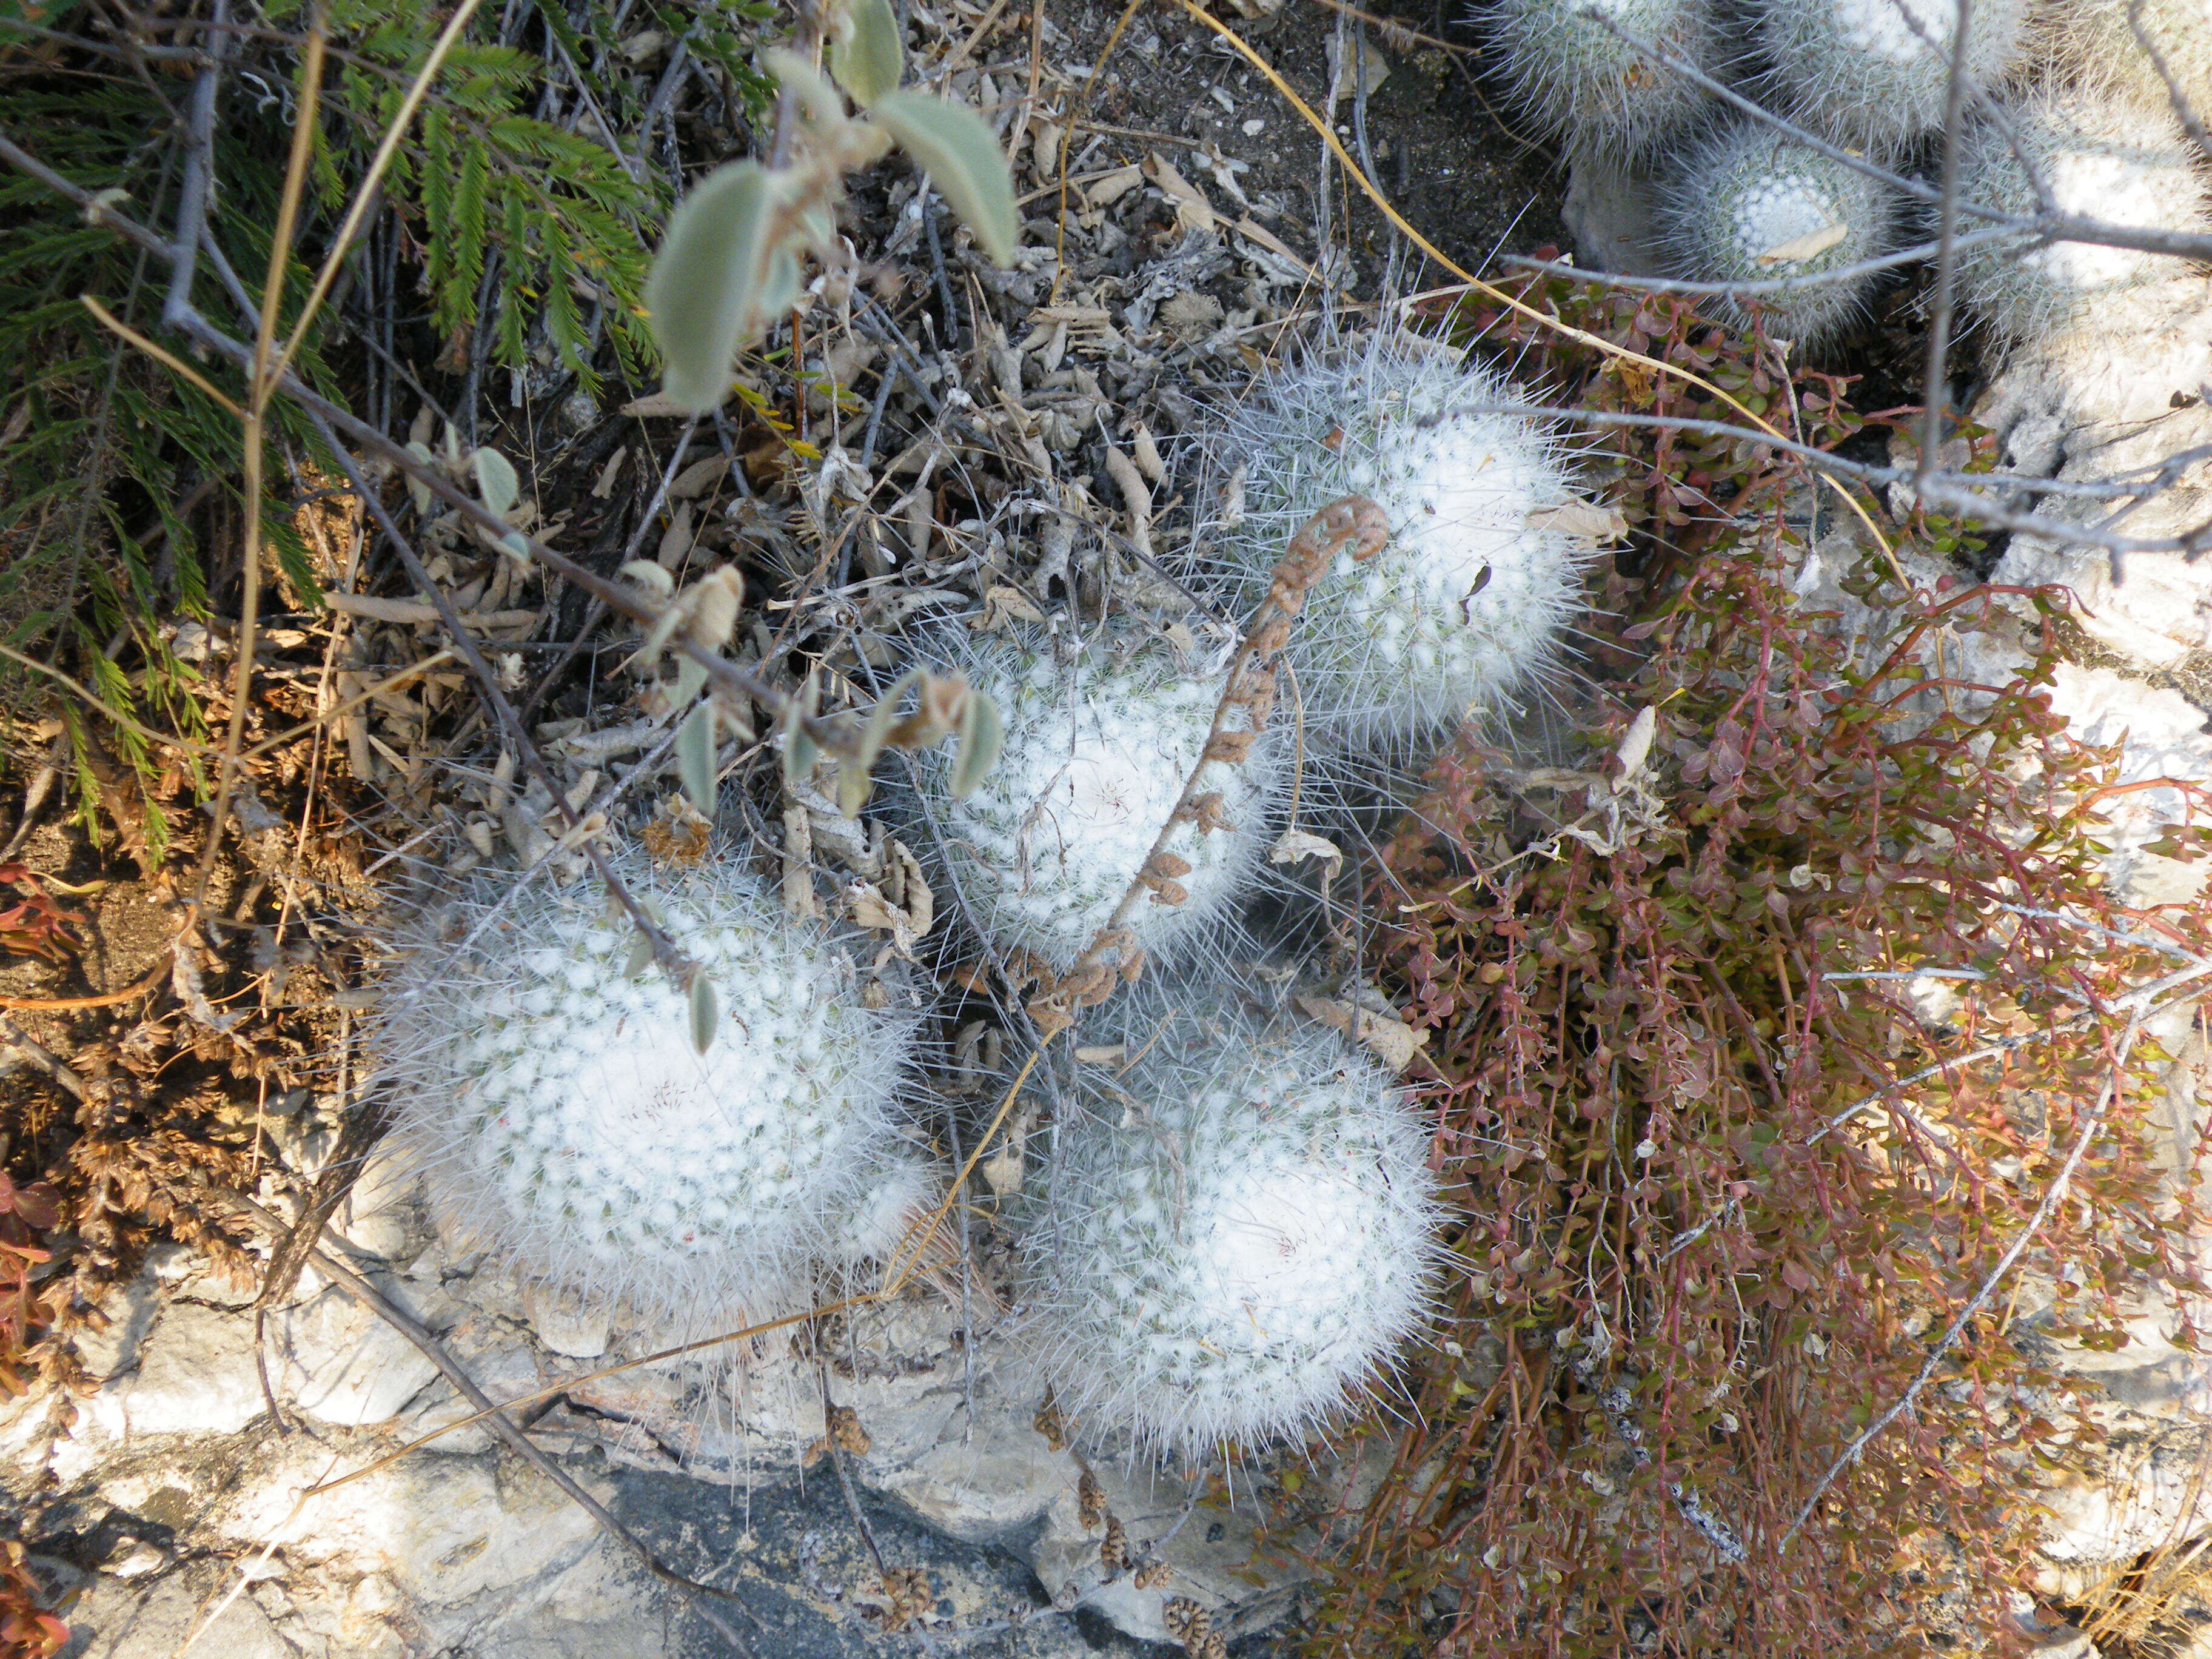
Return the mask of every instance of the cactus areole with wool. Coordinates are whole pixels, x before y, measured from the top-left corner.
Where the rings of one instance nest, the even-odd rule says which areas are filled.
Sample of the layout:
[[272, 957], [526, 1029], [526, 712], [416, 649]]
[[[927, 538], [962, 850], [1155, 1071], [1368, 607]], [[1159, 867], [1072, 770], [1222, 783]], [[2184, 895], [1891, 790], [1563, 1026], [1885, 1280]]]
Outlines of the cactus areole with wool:
[[716, 991], [720, 1015], [704, 1053], [692, 1041], [692, 1000], [653, 965], [633, 967], [634, 929], [592, 886], [524, 888], [479, 879], [441, 913], [435, 933], [418, 944], [388, 993], [380, 1035], [385, 1072], [398, 1107], [398, 1134], [422, 1166], [441, 1229], [488, 1249], [512, 1270], [665, 1319], [781, 1310], [803, 1291], [812, 1262], [848, 1260], [861, 1237], [882, 1234], [880, 1188], [904, 1182], [894, 1099], [912, 1035], [908, 1017], [863, 1006], [850, 964], [826, 934], [789, 922], [751, 875], [719, 861], [674, 873], [625, 859], [620, 873]]
[[1115, 1036], [1138, 1058], [1132, 1065], [1081, 1067], [1074, 1103], [1022, 1233], [1032, 1339], [1060, 1402], [1086, 1433], [1124, 1432], [1155, 1451], [1196, 1455], [1228, 1442], [1246, 1446], [1316, 1430], [1362, 1401], [1426, 1314], [1437, 1210], [1419, 1118], [1387, 1073], [1329, 1030], [1249, 1012], [1215, 994], [1194, 989], [1181, 996], [1130, 996], [1127, 1007], [1085, 1029], [1086, 1042]]
[[1364, 562], [1345, 552], [1313, 589], [1288, 644], [1297, 702], [1276, 720], [1301, 719], [1310, 739], [1350, 750], [1401, 750], [1447, 735], [1463, 720], [1514, 706], [1558, 661], [1561, 633], [1580, 601], [1583, 552], [1560, 521], [1559, 510], [1575, 501], [1554, 441], [1530, 418], [1500, 410], [1528, 400], [1502, 379], [1424, 342], [1402, 342], [1371, 349], [1351, 362], [1319, 362], [1264, 380], [1214, 441], [1218, 477], [1243, 470], [1241, 518], [1212, 537], [1243, 602], [1255, 604], [1291, 537], [1311, 514], [1342, 495], [1370, 497], [1390, 521], [1389, 543]]
[[[964, 800], [950, 798], [950, 747], [926, 755], [921, 770], [928, 823], [921, 836], [977, 926], [1000, 948], [1028, 952], [1061, 971], [1075, 962], [1108, 925], [1173, 815], [1188, 781], [1204, 762], [1198, 793], [1218, 797], [1203, 819], [1174, 824], [1165, 850], [1180, 872], [1146, 896], [1125, 923], [1139, 951], [1170, 957], [1224, 915], [1253, 878], [1264, 848], [1267, 807], [1285, 769], [1282, 746], [1264, 732], [1240, 760], [1206, 758], [1223, 678], [1218, 662], [1184, 663], [1164, 643], [1106, 638], [1072, 641], [1035, 630], [939, 641], [952, 663], [1002, 711], [1006, 734], [996, 766]], [[1249, 732], [1249, 719], [1237, 710], [1231, 728]]]

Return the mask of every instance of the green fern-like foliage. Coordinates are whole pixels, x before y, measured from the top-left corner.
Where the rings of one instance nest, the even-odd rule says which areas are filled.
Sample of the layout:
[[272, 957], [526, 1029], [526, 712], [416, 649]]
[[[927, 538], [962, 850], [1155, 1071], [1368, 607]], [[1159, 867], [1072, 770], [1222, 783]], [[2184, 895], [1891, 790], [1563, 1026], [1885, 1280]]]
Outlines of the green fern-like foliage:
[[[174, 655], [165, 625], [210, 614], [207, 571], [235, 558], [240, 452], [236, 417], [96, 323], [78, 298], [90, 293], [139, 333], [158, 337], [167, 271], [32, 179], [0, 167], [0, 356], [15, 373], [0, 399], [0, 643], [85, 683], [105, 708], [69, 707], [51, 675], [0, 660], [0, 710], [64, 719], [88, 828], [98, 834], [100, 780], [112, 757], [149, 781], [168, 759], [136, 726], [204, 738], [199, 672]], [[385, 183], [381, 210], [397, 215], [446, 364], [468, 360], [482, 326], [490, 362], [519, 372], [544, 355], [594, 393], [609, 364], [627, 378], [651, 368], [641, 298], [650, 251], [679, 180], [652, 97], [661, 72], [634, 68], [605, 8], [486, 7], [442, 66]], [[119, 208], [166, 234], [175, 220], [179, 111], [190, 81], [133, 75], [91, 46], [100, 25], [86, 0], [59, 0], [36, 15], [0, 0], [0, 130], [86, 191], [121, 192]], [[335, 0], [311, 188], [283, 316], [297, 316], [313, 268], [449, 14], [437, 9]], [[295, 100], [306, 0], [276, 0], [237, 41], [216, 127], [210, 238], [249, 286], [265, 270]], [[684, 49], [738, 125], [758, 121], [771, 94], [750, 58], [772, 7], [750, 0], [708, 0], [637, 13]], [[258, 513], [289, 603], [319, 604], [313, 564], [294, 527], [281, 464]], [[297, 368], [325, 394], [344, 401], [344, 309], [333, 304], [311, 332]], [[280, 398], [271, 454], [315, 469], [316, 444]], [[192, 300], [233, 332], [246, 332], [211, 261], [203, 260]], [[168, 827], [147, 793], [144, 854], [159, 860]], [[201, 368], [234, 396], [239, 379], [216, 362]]]

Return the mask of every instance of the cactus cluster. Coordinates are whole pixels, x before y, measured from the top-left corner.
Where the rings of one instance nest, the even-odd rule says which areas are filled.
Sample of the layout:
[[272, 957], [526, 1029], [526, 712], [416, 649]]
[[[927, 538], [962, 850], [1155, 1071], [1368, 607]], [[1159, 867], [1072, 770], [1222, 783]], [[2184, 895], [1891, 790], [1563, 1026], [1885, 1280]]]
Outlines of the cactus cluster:
[[921, 759], [923, 823], [916, 837], [979, 929], [1002, 951], [1027, 953], [1057, 971], [1066, 971], [1108, 927], [1201, 763], [1200, 791], [1219, 796], [1206, 822], [1175, 824], [1166, 852], [1181, 867], [1173, 889], [1157, 890], [1127, 921], [1136, 951], [1170, 959], [1228, 913], [1248, 886], [1264, 854], [1267, 812], [1286, 771], [1283, 745], [1264, 734], [1235, 765], [1206, 759], [1222, 681], [1218, 653], [1184, 660], [1167, 641], [1132, 637], [1062, 638], [1041, 629], [977, 635], [940, 633], [926, 646], [940, 665], [956, 666], [998, 705], [1006, 733], [996, 767], [969, 796], [954, 800], [948, 787], [950, 752], [932, 750]]
[[441, 1230], [521, 1273], [664, 1322], [774, 1313], [803, 1304], [814, 1264], [847, 1264], [884, 1246], [888, 1209], [910, 1203], [919, 1170], [897, 1102], [915, 1028], [911, 1016], [866, 1005], [853, 966], [826, 933], [788, 923], [757, 878], [720, 860], [681, 872], [626, 859], [619, 873], [714, 989], [720, 1012], [704, 1052], [694, 1042], [694, 999], [630, 959], [636, 934], [592, 892], [479, 881], [431, 913], [385, 997], [380, 1040], [399, 1137], [421, 1163]]
[[1323, 504], [1347, 495], [1369, 496], [1382, 508], [1392, 527], [1389, 545], [1364, 563], [1344, 556], [1316, 586], [1287, 651], [1307, 740], [1323, 748], [1367, 755], [1431, 744], [1470, 717], [1514, 707], [1558, 664], [1564, 628], [1577, 601], [1583, 551], [1561, 515], [1575, 497], [1557, 441], [1517, 408], [1529, 401], [1501, 378], [1431, 342], [1406, 339], [1374, 344], [1346, 362], [1324, 360], [1267, 377], [1206, 443], [1215, 479], [1241, 478], [1241, 512], [1212, 532], [1213, 553], [1243, 604], [1255, 603], [1291, 532]]
[[2199, 0], [2073, 0], [2073, 3], [2049, 8], [2045, 23], [2051, 55], [2078, 88], [2093, 97], [2125, 100], [2172, 115], [2177, 96], [2201, 119], [2212, 113], [2212, 18]]
[[1844, 331], [1860, 313], [1875, 275], [1832, 276], [1882, 254], [1892, 246], [1899, 209], [1893, 189], [1846, 164], [1749, 120], [1723, 125], [1692, 149], [1662, 200], [1659, 226], [1679, 269], [1702, 280], [1726, 283], [1784, 283], [1784, 288], [1759, 291], [1756, 301], [1723, 295], [1711, 308], [1747, 325], [1753, 303], [1765, 315], [1769, 331], [1803, 345], [1821, 343]]
[[1085, 1042], [1133, 1059], [1080, 1067], [1055, 1156], [1022, 1236], [1038, 1352], [1061, 1407], [1096, 1430], [1122, 1432], [1152, 1449], [1181, 1455], [1312, 1431], [1364, 1396], [1425, 1318], [1437, 1207], [1419, 1119], [1387, 1073], [1329, 1030], [1247, 1006], [1233, 994], [1191, 986], [1126, 1002], [1085, 1031]]

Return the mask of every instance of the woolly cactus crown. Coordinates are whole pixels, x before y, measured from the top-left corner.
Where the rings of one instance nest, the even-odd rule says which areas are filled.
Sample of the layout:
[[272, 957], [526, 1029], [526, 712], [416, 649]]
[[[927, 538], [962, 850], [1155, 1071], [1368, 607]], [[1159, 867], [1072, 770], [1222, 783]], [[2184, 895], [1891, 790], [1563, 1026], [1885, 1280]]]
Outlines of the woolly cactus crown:
[[1135, 994], [1084, 1032], [1086, 1042], [1121, 1042], [1136, 1059], [1124, 1066], [1085, 1066], [1041, 1189], [1028, 1195], [1021, 1240], [1034, 1344], [1060, 1402], [1089, 1432], [1121, 1431], [1158, 1451], [1196, 1454], [1226, 1442], [1249, 1444], [1313, 1430], [1358, 1403], [1426, 1315], [1438, 1211], [1419, 1117], [1385, 1072], [1326, 1028], [1250, 1012], [1219, 994], [1187, 988], [1173, 999]]
[[1211, 469], [1224, 480], [1243, 468], [1242, 520], [1215, 532], [1216, 550], [1243, 604], [1255, 604], [1293, 534], [1315, 511], [1345, 495], [1367, 495], [1381, 505], [1393, 528], [1389, 544], [1363, 565], [1345, 554], [1313, 589], [1287, 648], [1309, 738], [1348, 750], [1404, 749], [1436, 740], [1468, 717], [1510, 705], [1557, 665], [1561, 633], [1579, 602], [1583, 549], [1552, 515], [1574, 501], [1556, 442], [1528, 417], [1496, 409], [1526, 400], [1501, 378], [1427, 342], [1375, 344], [1352, 362], [1320, 362], [1267, 377], [1209, 440]]
[[[1839, 144], [1881, 155], [1893, 154], [1943, 122], [1958, 12], [1953, 0], [1759, 0], [1752, 14], [1753, 35], [1768, 67], [1761, 77], [1763, 91], [1800, 124]], [[1971, 11], [1962, 65], [1970, 106], [1975, 91], [1997, 87], [2023, 66], [2027, 54], [2025, 0], [1978, 0]]]
[[1694, 123], [1708, 100], [1704, 90], [1607, 27], [1607, 21], [1718, 79], [1726, 53], [1724, 32], [1709, 0], [1504, 0], [1477, 20], [1502, 59], [1518, 102], [1549, 131], [1563, 135], [1574, 152], [1632, 161], [1649, 155]]
[[[2002, 123], [1980, 119], [1969, 127], [1960, 156], [1960, 186], [1967, 198], [2008, 214], [2027, 216], [2039, 212], [2039, 179], [2058, 211], [2123, 227], [2200, 233], [2209, 224], [2192, 143], [2172, 113], [2114, 99], [2063, 94], [2042, 95], [2007, 105]], [[2006, 342], [2016, 343], [2057, 333], [2095, 317], [2102, 324], [2128, 291], [2188, 274], [2190, 263], [2176, 257], [2083, 242], [2060, 241], [2041, 247], [2001, 242], [1966, 249], [1958, 262], [1960, 299]]]
[[483, 1246], [512, 1269], [654, 1317], [680, 1321], [779, 1311], [801, 1297], [811, 1261], [848, 1258], [876, 1232], [877, 1188], [906, 1179], [894, 1101], [914, 1032], [911, 1017], [863, 1006], [851, 967], [825, 934], [787, 922], [756, 878], [720, 861], [669, 872], [625, 857], [619, 873], [717, 991], [721, 1011], [713, 1042], [702, 1054], [690, 1036], [690, 1000], [654, 967], [627, 971], [635, 931], [592, 890], [474, 881], [409, 956], [386, 994], [378, 1043], [398, 1113], [397, 1132], [422, 1164], [441, 1226]]
[[1856, 319], [1875, 276], [1830, 278], [1827, 274], [1879, 256], [1891, 246], [1898, 215], [1897, 199], [1888, 186], [1748, 119], [1711, 133], [1662, 184], [1657, 217], [1676, 275], [1686, 280], [1721, 283], [1786, 282], [1781, 289], [1709, 302], [1709, 309], [1747, 325], [1754, 308], [1765, 313], [1771, 332], [1802, 345], [1829, 339]]
[[[1062, 645], [1043, 630], [955, 635], [948, 629], [934, 647], [999, 705], [1006, 736], [995, 768], [964, 800], [949, 797], [950, 748], [926, 753], [919, 766], [928, 823], [916, 837], [957, 890], [977, 926], [1000, 947], [1029, 951], [1058, 970], [1069, 969], [1107, 925], [1156, 844], [1206, 751], [1223, 679], [1210, 663], [1186, 666], [1164, 642], [1100, 639]], [[1218, 811], [1209, 823], [1176, 824], [1167, 850], [1189, 868], [1174, 879], [1182, 896], [1156, 891], [1127, 922], [1138, 950], [1171, 957], [1228, 911], [1254, 874], [1265, 845], [1265, 817], [1285, 769], [1282, 747], [1264, 733], [1241, 763], [1208, 761], [1200, 793], [1218, 792]], [[1250, 729], [1240, 710], [1232, 728]]]

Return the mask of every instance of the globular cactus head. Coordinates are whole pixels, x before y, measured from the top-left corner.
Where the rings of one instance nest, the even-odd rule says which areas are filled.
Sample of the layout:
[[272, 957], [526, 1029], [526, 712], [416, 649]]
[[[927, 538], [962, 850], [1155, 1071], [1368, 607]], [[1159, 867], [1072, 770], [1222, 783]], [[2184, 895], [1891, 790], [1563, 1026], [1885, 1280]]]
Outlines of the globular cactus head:
[[[1765, 64], [1759, 87], [1771, 106], [1836, 144], [1882, 157], [1893, 156], [1925, 132], [1941, 126], [1946, 112], [1958, 9], [1954, 0], [1759, 0], [1751, 11], [1753, 37]], [[1968, 108], [1978, 91], [1996, 89], [2026, 67], [2029, 55], [2027, 0], [1977, 0], [1970, 10], [1963, 68]]]
[[[1000, 949], [1029, 952], [1059, 972], [1069, 969], [1101, 933], [1139, 875], [1201, 761], [1207, 767], [1200, 793], [1218, 795], [1209, 813], [1172, 827], [1168, 867], [1127, 922], [1131, 949], [1163, 960], [1176, 956], [1228, 914], [1253, 878], [1266, 844], [1267, 814], [1285, 771], [1284, 747], [1263, 732], [1240, 761], [1207, 760], [1209, 738], [1224, 681], [1218, 651], [1188, 662], [1164, 640], [1061, 637], [1042, 630], [953, 635], [949, 629], [925, 648], [995, 701], [1006, 733], [996, 766], [964, 799], [950, 796], [951, 746], [920, 757], [921, 823], [914, 836], [979, 929]], [[1250, 732], [1246, 710], [1231, 713], [1230, 730]]]
[[2079, 90], [2173, 114], [2177, 94], [2200, 122], [2212, 118], [2212, 18], [2200, 0], [2073, 0], [2073, 3], [2045, 9], [2046, 52]]
[[896, 1101], [915, 1035], [912, 1016], [866, 1006], [853, 965], [827, 933], [788, 921], [756, 878], [722, 861], [671, 872], [623, 856], [617, 872], [714, 988], [720, 1012], [704, 1053], [694, 1044], [692, 999], [653, 964], [631, 971], [635, 931], [592, 884], [526, 886], [481, 876], [429, 915], [386, 992], [376, 1041], [401, 1139], [422, 1166], [440, 1226], [514, 1272], [664, 1322], [763, 1316], [804, 1304], [811, 1266], [850, 1257], [872, 1192], [896, 1170], [904, 1129]]
[[[2117, 99], [2064, 93], [2037, 95], [2005, 105], [2002, 121], [1977, 120], [1969, 127], [1961, 149], [1959, 179], [1964, 198], [2007, 214], [2032, 217], [2041, 210], [2039, 179], [2059, 212], [2122, 227], [2203, 233], [2209, 224], [2195, 147], [2171, 112]], [[1957, 268], [1960, 301], [2008, 345], [2044, 338], [2094, 321], [2102, 326], [2118, 320], [2130, 292], [2190, 274], [2191, 263], [2177, 257], [2086, 242], [2057, 241], [2043, 247], [1998, 241], [1961, 251]]]
[[1449, 735], [1462, 720], [1511, 708], [1559, 664], [1563, 632], [1579, 605], [1585, 549], [1560, 515], [1576, 503], [1558, 442], [1531, 418], [1499, 410], [1528, 401], [1501, 378], [1430, 342], [1402, 341], [1370, 347], [1351, 362], [1318, 361], [1266, 377], [1206, 441], [1208, 469], [1218, 482], [1241, 477], [1241, 514], [1207, 532], [1232, 590], [1247, 607], [1256, 603], [1294, 533], [1317, 509], [1346, 495], [1373, 498], [1390, 521], [1389, 544], [1364, 563], [1345, 553], [1310, 590], [1286, 647], [1297, 693], [1281, 696], [1278, 724], [1301, 718], [1308, 742], [1356, 753], [1408, 750]]
[[1607, 21], [1719, 79], [1729, 52], [1717, 7], [1710, 0], [1501, 0], [1476, 20], [1501, 61], [1517, 101], [1547, 131], [1563, 137], [1572, 153], [1626, 161], [1644, 159], [1692, 127], [1711, 103], [1705, 90], [1608, 27]]
[[1085, 1043], [1120, 1044], [1132, 1059], [1082, 1067], [1049, 1164], [1025, 1194], [1018, 1236], [1025, 1271], [1022, 1310], [1056, 1400], [1085, 1434], [1122, 1433], [1152, 1450], [1182, 1455], [1307, 1433], [1367, 1398], [1429, 1311], [1439, 1210], [1420, 1115], [1386, 1073], [1328, 1028], [1245, 1007], [1218, 991], [1188, 988], [1130, 996], [1085, 1030]]
[[1882, 255], [1893, 243], [1899, 207], [1894, 191], [1848, 166], [1783, 137], [1759, 122], [1747, 120], [1715, 130], [1659, 181], [1656, 213], [1674, 274], [1683, 280], [1715, 283], [1786, 283], [1782, 289], [1705, 301], [1707, 311], [1747, 325], [1756, 311], [1771, 333], [1801, 346], [1820, 344], [1844, 331], [1862, 315], [1875, 273], [1837, 278], [1828, 274]]

